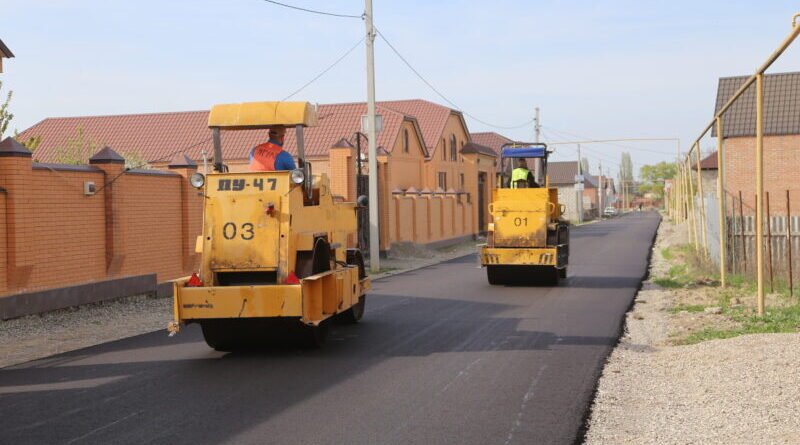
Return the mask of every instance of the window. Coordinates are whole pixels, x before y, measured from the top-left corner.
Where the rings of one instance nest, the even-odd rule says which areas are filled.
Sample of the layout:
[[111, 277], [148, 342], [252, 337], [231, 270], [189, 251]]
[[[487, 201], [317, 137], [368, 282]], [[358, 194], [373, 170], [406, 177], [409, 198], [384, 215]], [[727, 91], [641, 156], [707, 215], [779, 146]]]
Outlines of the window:
[[447, 160], [447, 154], [446, 141], [443, 137], [441, 145], [442, 160], [445, 161]]
[[460, 175], [460, 187], [459, 191], [464, 191], [465, 189], [465, 176], [462, 172]]
[[456, 136], [452, 134], [451, 138], [450, 149], [450, 160], [453, 161], [457, 161], [457, 145]]
[[408, 153], [409, 151], [409, 134], [408, 129], [404, 129], [403, 136], [403, 152]]
[[447, 173], [445, 172], [439, 172], [438, 175], [438, 187], [445, 191], [447, 190]]

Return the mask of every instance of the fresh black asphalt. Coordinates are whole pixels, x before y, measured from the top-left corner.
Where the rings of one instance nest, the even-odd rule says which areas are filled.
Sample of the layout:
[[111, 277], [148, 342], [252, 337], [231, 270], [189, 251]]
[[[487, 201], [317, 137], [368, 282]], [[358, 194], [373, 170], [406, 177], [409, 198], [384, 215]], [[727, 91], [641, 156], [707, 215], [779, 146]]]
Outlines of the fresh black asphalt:
[[163, 332], [154, 332], [0, 370], [0, 444], [471, 444], [573, 444], [578, 438], [602, 365], [619, 336], [623, 318], [644, 276], [659, 217], [653, 213], [639, 213], [572, 229], [570, 278], [558, 288], [489, 286], [473, 255], [374, 282], [362, 324], [335, 326], [327, 344], [320, 350], [282, 350], [225, 354], [208, 349], [195, 325], [170, 338]]

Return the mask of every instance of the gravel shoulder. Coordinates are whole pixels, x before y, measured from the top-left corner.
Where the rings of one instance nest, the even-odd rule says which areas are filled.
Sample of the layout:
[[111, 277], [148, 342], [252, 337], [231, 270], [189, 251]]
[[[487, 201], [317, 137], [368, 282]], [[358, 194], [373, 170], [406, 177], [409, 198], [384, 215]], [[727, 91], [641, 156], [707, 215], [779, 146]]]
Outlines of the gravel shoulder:
[[[167, 323], [172, 320], [172, 299], [142, 295], [75, 307], [8, 320], [0, 321], [0, 368], [11, 366], [54, 355], [142, 334], [163, 330], [165, 337]], [[390, 257], [381, 261], [382, 272], [371, 277], [374, 280], [428, 266], [476, 252], [476, 241], [470, 241], [438, 249], [430, 249], [409, 245], [394, 249]]]
[[[699, 314], [673, 310], [694, 298], [703, 300], [701, 293], [714, 292], [708, 288], [695, 291], [663, 289], [651, 281], [646, 281], [626, 319], [626, 333], [611, 355], [600, 379], [585, 440], [586, 444], [800, 444], [800, 368], [800, 334], [758, 334], [686, 345], [677, 345], [675, 339], [704, 326], [728, 323], [719, 314], [703, 312]], [[681, 231], [665, 222], [660, 228], [652, 259], [650, 277], [664, 276], [671, 266], [661, 253], [665, 247], [682, 243]]]

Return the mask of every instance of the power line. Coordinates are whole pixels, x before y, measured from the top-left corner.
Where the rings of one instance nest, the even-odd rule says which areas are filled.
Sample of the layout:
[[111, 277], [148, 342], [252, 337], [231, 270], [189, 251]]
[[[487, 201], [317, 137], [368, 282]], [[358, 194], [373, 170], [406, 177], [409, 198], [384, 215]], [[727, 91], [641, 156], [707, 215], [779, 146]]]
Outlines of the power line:
[[[593, 153], [593, 157], [597, 160], [602, 160], [620, 166], [621, 164], [609, 157], [605, 154], [597, 152], [586, 147], [582, 146], [582, 150], [586, 150], [588, 152]], [[553, 140], [557, 142], [562, 141], [558, 138], [555, 138], [550, 135], [548, 129], [548, 132], [542, 132], [542, 133], [548, 141]], [[577, 148], [574, 146], [568, 145], [568, 147]]]
[[659, 154], [667, 155], [671, 155], [674, 153], [662, 151], [647, 149], [625, 145], [606, 140], [601, 140], [593, 141], [590, 138], [565, 131], [556, 129], [552, 127], [548, 126], [547, 127], [549, 130], [567, 137], [572, 137], [582, 139], [586, 141], [581, 144], [596, 143], [605, 144], [628, 150], [649, 152]]
[[460, 110], [466, 116], [478, 122], [491, 127], [508, 130], [521, 128], [531, 124], [535, 121], [535, 117], [519, 125], [507, 126], [493, 124], [478, 118], [462, 109], [456, 104], [443, 94], [433, 85], [417, 70], [409, 62], [388, 40], [376, 26], [375, 28], [376, 32], [402, 62], [424, 83], [443, 100], [453, 107]]
[[351, 15], [334, 13], [304, 8], [283, 3], [272, 0], [263, 0], [263, 1], [284, 7], [301, 11], [322, 15], [344, 18], [352, 18], [363, 19], [365, 14], [359, 15]]
[[122, 172], [118, 174], [109, 181], [95, 191], [95, 194], [98, 193], [115, 182], [118, 179], [128, 171], [137, 169], [143, 167], [148, 164], [162, 161], [171, 158], [177, 154], [184, 153], [189, 150], [211, 140], [212, 136], [206, 138], [185, 148], [179, 149], [164, 156], [153, 160], [143, 162], [133, 167], [128, 168], [124, 168]]
[[296, 95], [302, 91], [317, 80], [324, 75], [338, 64], [357, 48], [359, 47], [366, 37], [362, 37], [359, 41], [348, 50], [329, 66], [305, 84], [282, 100], [285, 101]]

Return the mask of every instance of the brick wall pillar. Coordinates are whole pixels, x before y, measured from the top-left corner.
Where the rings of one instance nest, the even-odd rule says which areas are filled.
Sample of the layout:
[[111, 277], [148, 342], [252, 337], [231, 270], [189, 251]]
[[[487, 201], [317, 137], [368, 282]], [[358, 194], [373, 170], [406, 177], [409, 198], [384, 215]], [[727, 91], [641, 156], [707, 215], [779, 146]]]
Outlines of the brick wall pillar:
[[180, 211], [182, 264], [182, 271], [188, 275], [196, 269], [199, 265], [199, 256], [195, 251], [195, 245], [197, 237], [201, 234], [202, 215], [196, 213], [197, 207], [195, 203], [198, 190], [191, 186], [189, 182], [189, 177], [193, 174], [197, 172], [197, 164], [184, 154], [179, 154], [169, 163], [168, 168], [182, 177], [181, 186], [181, 198]]
[[347, 201], [354, 202], [356, 199], [356, 187], [355, 183], [356, 169], [356, 149], [346, 140], [342, 139], [329, 150], [329, 164], [331, 191], [335, 195], [341, 196]]
[[6, 233], [0, 234], [0, 236], [6, 236], [5, 252], [0, 251], [5, 257], [4, 282], [0, 282], [0, 288], [9, 291], [27, 287], [35, 262], [31, 253], [25, 251], [26, 237], [31, 236], [30, 224], [34, 216], [27, 206], [29, 200], [26, 195], [30, 193], [30, 185], [32, 174], [32, 152], [10, 137], [0, 142], [0, 186], [4, 191], [0, 192], [5, 195], [5, 223]]
[[89, 164], [98, 168], [104, 172], [104, 182], [98, 191], [103, 194], [105, 209], [106, 257], [106, 268], [107, 276], [112, 277], [118, 274], [121, 269], [124, 258], [124, 246], [122, 242], [123, 238], [115, 213], [115, 206], [114, 191], [118, 186], [117, 182], [125, 172], [125, 159], [107, 145], [89, 159]]

